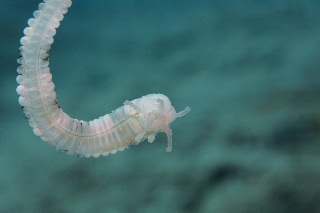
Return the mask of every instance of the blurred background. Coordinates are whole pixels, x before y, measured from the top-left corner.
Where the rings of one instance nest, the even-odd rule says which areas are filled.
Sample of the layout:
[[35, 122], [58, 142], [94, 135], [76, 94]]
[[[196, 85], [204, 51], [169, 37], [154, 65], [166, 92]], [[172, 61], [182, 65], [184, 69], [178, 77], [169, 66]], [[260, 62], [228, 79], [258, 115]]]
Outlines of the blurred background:
[[0, 48], [1, 75], [0, 80], [0, 212], [176, 212], [261, 213], [276, 212], [281, 213], [320, 212], [320, 58], [320, 1], [276, 0], [263, 1], [251, 0], [231, 1], [213, 0], [183, 1], [175, 0], [141, 0], [75, 1], [57, 31], [51, 53], [50, 64], [59, 104], [73, 118], [88, 120], [99, 117], [121, 106], [125, 100], [131, 100], [152, 93], [162, 93], [168, 96], [178, 112], [188, 106], [193, 110], [188, 115], [175, 121], [171, 126], [173, 130], [173, 152], [166, 153], [166, 134], [158, 134], [153, 145], [145, 142], [117, 154], [98, 158], [79, 158], [58, 152], [34, 135], [17, 102], [16, 85], [18, 48], [23, 29], [40, 1], [36, 0], [2, 0], [0, 4], [1, 15]]

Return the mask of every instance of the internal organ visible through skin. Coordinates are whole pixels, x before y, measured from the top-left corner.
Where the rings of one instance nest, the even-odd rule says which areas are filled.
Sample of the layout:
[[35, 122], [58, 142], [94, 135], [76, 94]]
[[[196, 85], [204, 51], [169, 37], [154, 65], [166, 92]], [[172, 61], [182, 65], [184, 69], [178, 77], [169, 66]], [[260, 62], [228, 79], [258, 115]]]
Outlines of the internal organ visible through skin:
[[138, 144], [145, 139], [152, 143], [155, 139], [157, 132], [163, 132], [167, 134], [168, 141], [167, 152], [172, 151], [172, 132], [170, 128], [170, 123], [174, 121], [177, 117], [182, 117], [190, 111], [189, 106], [177, 114], [169, 99], [165, 96], [161, 94], [155, 94], [147, 95], [131, 101], [125, 101], [125, 104], [112, 112], [101, 117], [88, 122], [72, 118], [61, 109], [57, 102], [52, 77], [49, 66], [49, 52], [54, 41], [53, 37], [63, 18], [68, 9], [71, 5], [71, 0], [46, 0], [45, 3], [41, 3], [38, 10], [34, 12], [34, 17], [28, 20], [29, 27], [24, 29], [25, 36], [20, 39], [22, 45], [19, 49], [21, 55], [18, 59], [19, 66], [17, 70], [19, 74], [17, 78], [18, 85], [17, 92], [20, 96], [19, 103], [35, 134], [43, 140], [56, 147], [57, 150], [64, 151], [68, 154], [76, 154], [77, 156], [96, 157], [102, 155], [106, 156], [123, 150], [132, 144]]

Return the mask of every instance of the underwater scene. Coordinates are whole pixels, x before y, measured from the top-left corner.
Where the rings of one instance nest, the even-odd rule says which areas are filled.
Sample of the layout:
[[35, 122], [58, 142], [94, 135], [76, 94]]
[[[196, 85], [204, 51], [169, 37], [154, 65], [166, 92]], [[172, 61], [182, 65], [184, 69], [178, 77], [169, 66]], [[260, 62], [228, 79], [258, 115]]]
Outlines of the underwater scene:
[[[17, 86], [17, 74], [20, 41], [29, 19], [37, 8], [41, 0], [2, 0], [0, 4], [1, 15], [0, 48], [1, 75], [0, 80], [0, 213], [32, 212], [61, 213], [75, 212], [148, 213], [320, 213], [320, 1], [314, 0], [227, 0], [98, 0], [94, 1], [74, 0], [57, 29], [48, 60], [58, 104], [73, 119], [89, 121], [111, 112], [122, 106], [126, 100], [133, 100], [149, 94], [166, 94], [177, 113], [188, 107], [192, 108], [189, 113], [171, 123], [172, 137], [172, 152], [166, 152], [168, 136], [162, 131], [135, 146], [132, 140], [130, 148], [105, 156], [94, 155], [90, 157], [72, 155], [59, 151], [36, 135], [26, 119], [18, 101]], [[47, 0], [47, 2], [65, 2], [69, 0]]]

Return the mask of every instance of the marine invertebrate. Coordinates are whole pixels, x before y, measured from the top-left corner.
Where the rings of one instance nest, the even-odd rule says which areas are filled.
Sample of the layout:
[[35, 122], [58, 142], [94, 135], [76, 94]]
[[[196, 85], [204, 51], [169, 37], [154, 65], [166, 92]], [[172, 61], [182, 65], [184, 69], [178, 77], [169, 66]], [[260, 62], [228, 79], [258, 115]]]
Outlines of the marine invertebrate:
[[138, 144], [146, 138], [149, 142], [153, 142], [158, 132], [166, 132], [168, 139], [167, 153], [172, 150], [172, 132], [169, 125], [178, 117], [181, 117], [190, 111], [189, 106], [177, 114], [169, 99], [165, 96], [161, 94], [152, 94], [130, 101], [126, 101], [123, 106], [99, 118], [88, 122], [72, 118], [61, 109], [56, 99], [56, 95], [49, 66], [49, 52], [54, 40], [53, 37], [56, 33], [56, 29], [59, 25], [68, 9], [72, 4], [71, 0], [44, 0], [44, 3], [40, 3], [39, 9], [34, 12], [34, 17], [28, 20], [29, 27], [24, 29], [25, 36], [21, 38], [20, 56], [18, 59], [19, 66], [17, 70], [19, 74], [17, 78], [18, 85], [17, 92], [20, 96], [19, 103], [35, 134], [45, 141], [68, 154], [75, 154], [79, 156], [96, 157], [123, 150], [132, 144]]

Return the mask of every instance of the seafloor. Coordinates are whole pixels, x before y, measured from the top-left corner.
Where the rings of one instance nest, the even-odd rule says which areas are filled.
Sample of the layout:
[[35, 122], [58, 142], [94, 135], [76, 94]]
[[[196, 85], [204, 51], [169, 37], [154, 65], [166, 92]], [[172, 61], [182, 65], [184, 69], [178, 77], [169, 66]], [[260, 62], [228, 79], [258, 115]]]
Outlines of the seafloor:
[[173, 122], [173, 153], [165, 153], [166, 134], [158, 134], [153, 144], [144, 142], [127, 150], [107, 157], [93, 158], [79, 158], [58, 152], [33, 134], [18, 104], [15, 83], [19, 40], [28, 20], [37, 6], [39, 0], [1, 0], [0, 63], [1, 67], [0, 88], [0, 213], [23, 212], [151, 212], [283, 213], [320, 213], [320, 2], [316, 0], [272, 0], [266, 1], [248, 0], [232, 1], [206, 0], [188, 1], [166, 0], [118, 0], [74, 1], [73, 5], [60, 26], [51, 52], [50, 63], [59, 103], [63, 109], [74, 118], [86, 120], [96, 118], [117, 108], [126, 100], [130, 100], [152, 93], [162, 93], [168, 96], [178, 112], [188, 105], [192, 108], [192, 113]]

